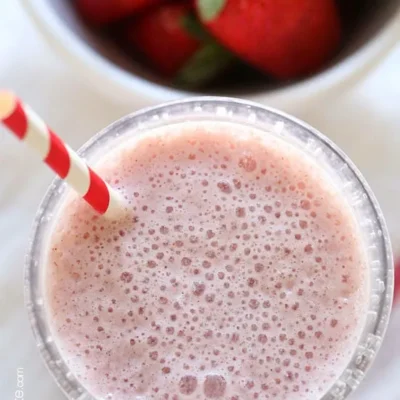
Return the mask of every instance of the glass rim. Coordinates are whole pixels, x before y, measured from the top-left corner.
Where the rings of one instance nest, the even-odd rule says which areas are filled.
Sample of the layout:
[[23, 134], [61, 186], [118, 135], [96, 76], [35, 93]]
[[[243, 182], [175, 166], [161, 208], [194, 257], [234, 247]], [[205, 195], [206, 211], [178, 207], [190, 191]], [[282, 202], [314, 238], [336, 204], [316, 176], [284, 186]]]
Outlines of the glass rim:
[[[87, 157], [95, 145], [100, 145], [102, 141], [136, 121], [136, 128], [146, 131], [153, 129], [149, 124], [152, 120], [154, 124], [171, 123], [167, 118], [172, 108], [182, 109], [181, 114], [192, 120], [195, 116], [199, 117], [198, 121], [213, 121], [230, 122], [237, 125], [250, 123], [226, 112], [227, 109], [246, 111], [253, 116], [259, 114], [267, 118], [275, 118], [292, 127], [296, 127], [321, 143], [342, 162], [347, 166], [360, 187], [373, 212], [373, 216], [380, 232], [379, 239], [383, 265], [379, 268], [386, 273], [379, 283], [381, 288], [374, 295], [378, 304], [374, 312], [378, 315], [367, 331], [367, 320], [365, 321], [362, 333], [352, 356], [339, 378], [321, 398], [321, 400], [342, 400], [355, 390], [364, 377], [379, 349], [388, 325], [392, 303], [394, 279], [392, 250], [388, 231], [383, 214], [376, 198], [364, 177], [347, 155], [332, 141], [312, 126], [282, 111], [250, 101], [226, 97], [203, 96], [178, 100], [147, 108], [128, 114], [109, 125], [90, 138], [78, 151], [79, 156]], [[43, 299], [36, 295], [37, 274], [41, 267], [35, 255], [43, 253], [41, 239], [51, 227], [50, 219], [45, 217], [49, 209], [53, 209], [62, 202], [64, 181], [56, 177], [48, 188], [36, 214], [30, 239], [29, 249], [25, 260], [24, 279], [25, 304], [37, 346], [48, 370], [60, 388], [69, 399], [79, 400], [94, 399], [67, 367], [52, 337], [44, 334], [38, 310], [44, 308]], [[254, 126], [262, 130], [262, 126], [256, 124], [257, 117], [255, 117]], [[45, 328], [49, 330], [49, 323], [44, 320]], [[53, 360], [51, 352], [60, 359]], [[207, 105], [208, 116], [203, 109]], [[372, 296], [371, 286], [368, 297]], [[371, 304], [368, 309], [368, 314], [371, 310]], [[222, 109], [218, 115], [218, 107]], [[366, 343], [360, 344], [364, 338]], [[119, 135], [113, 135], [114, 140]], [[371, 265], [366, 266], [371, 271]], [[51, 346], [55, 347], [49, 352]]]

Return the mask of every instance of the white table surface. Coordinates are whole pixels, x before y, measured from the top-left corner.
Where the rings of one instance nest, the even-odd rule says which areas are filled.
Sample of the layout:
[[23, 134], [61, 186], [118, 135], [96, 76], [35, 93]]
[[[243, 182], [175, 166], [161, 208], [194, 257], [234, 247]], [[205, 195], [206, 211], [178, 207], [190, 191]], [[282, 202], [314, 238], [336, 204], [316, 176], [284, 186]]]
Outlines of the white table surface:
[[[14, 399], [17, 388], [17, 368], [23, 368], [24, 400], [60, 400], [64, 398], [48, 374], [37, 352], [24, 309], [22, 280], [23, 260], [32, 221], [39, 202], [52, 177], [51, 173], [33, 157], [27, 150], [0, 128], [0, 399]], [[395, 250], [400, 255], [400, 49], [400, 45], [365, 82], [328, 104], [321, 104], [307, 115], [299, 115], [328, 135], [347, 152], [368, 179], [380, 202], [387, 219]], [[2, 11], [0, 18], [0, 87], [12, 88], [46, 118], [49, 124], [74, 147], [78, 147], [100, 128], [132, 110], [111, 103], [84, 85], [48, 48], [25, 15], [17, 0], [1, 0]], [[367, 378], [353, 399], [362, 400], [400, 400], [400, 308], [394, 312], [387, 336], [378, 358]]]

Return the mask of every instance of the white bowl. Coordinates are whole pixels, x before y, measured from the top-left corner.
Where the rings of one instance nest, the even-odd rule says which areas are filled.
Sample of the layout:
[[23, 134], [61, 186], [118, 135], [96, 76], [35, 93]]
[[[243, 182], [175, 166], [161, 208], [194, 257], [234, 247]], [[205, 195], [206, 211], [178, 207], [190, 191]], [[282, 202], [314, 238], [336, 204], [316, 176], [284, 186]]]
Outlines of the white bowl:
[[[124, 103], [138, 107], [204, 93], [185, 92], [167, 86], [139, 65], [135, 65], [113, 47], [109, 45], [88, 30], [79, 19], [73, 9], [71, 0], [22, 0], [27, 10], [50, 44], [75, 70], [76, 74], [81, 76], [83, 80], [107, 96]], [[305, 80], [280, 87], [262, 89], [251, 91], [216, 93], [246, 98], [289, 111], [295, 111], [310, 107], [325, 96], [338, 94], [361, 79], [378, 65], [400, 39], [400, 0], [378, 0], [379, 6], [371, 15], [365, 25], [332, 65], [323, 71]]]

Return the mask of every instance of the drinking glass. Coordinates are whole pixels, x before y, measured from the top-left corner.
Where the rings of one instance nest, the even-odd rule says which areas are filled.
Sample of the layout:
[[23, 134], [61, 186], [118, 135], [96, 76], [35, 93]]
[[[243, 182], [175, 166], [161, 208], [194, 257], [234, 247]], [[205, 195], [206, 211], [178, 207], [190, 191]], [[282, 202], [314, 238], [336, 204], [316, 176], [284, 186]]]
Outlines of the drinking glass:
[[[117, 121], [97, 134], [80, 149], [79, 154], [90, 163], [135, 135], [145, 135], [151, 129], [184, 122], [219, 121], [232, 123], [245, 129], [252, 127], [291, 143], [314, 159], [324, 169], [328, 172], [353, 211], [367, 258], [369, 274], [369, 302], [363, 330], [352, 356], [339, 378], [322, 398], [324, 400], [343, 400], [360, 384], [374, 359], [381, 344], [388, 322], [392, 303], [393, 285], [393, 262], [389, 237], [383, 216], [375, 197], [364, 178], [348, 157], [333, 143], [314, 128], [282, 112], [243, 100], [218, 97], [199, 97], [173, 102], [136, 112]], [[44, 279], [48, 239], [52, 233], [52, 227], [67, 190], [67, 184], [58, 178], [53, 181], [37, 212], [29, 251], [27, 256], [24, 276], [26, 305], [38, 348], [50, 372], [60, 387], [70, 400], [93, 400], [94, 398], [71, 372], [63, 359], [52, 334], [46, 309]]]

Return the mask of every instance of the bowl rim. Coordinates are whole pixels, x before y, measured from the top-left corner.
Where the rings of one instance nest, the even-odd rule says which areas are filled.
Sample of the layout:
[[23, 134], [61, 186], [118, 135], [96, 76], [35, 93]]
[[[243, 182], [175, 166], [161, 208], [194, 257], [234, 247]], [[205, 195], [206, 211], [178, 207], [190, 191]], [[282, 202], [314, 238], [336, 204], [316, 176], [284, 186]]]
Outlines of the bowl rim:
[[[133, 97], [149, 101], [173, 101], [183, 97], [204, 96], [202, 92], [191, 92], [173, 88], [151, 81], [125, 70], [97, 52], [75, 34], [49, 4], [47, 0], [21, 0], [26, 11], [51, 47], [67, 61], [77, 75], [82, 75], [83, 80], [87, 82], [110, 95], [106, 88], [98, 88], [98, 82], [103, 82], [112, 86], [112, 96], [120, 99]], [[316, 94], [326, 93], [337, 86], [338, 90], [346, 84], [356, 83], [379, 65], [397, 43], [400, 37], [400, 2], [398, 9], [372, 39], [362, 45], [354, 53], [323, 71], [310, 77], [282, 88], [274, 89], [264, 93], [249, 94], [244, 97], [250, 100], [264, 102], [269, 102], [276, 105], [302, 101]]]

